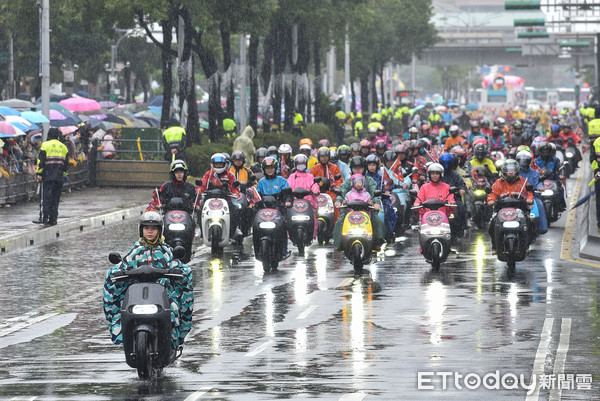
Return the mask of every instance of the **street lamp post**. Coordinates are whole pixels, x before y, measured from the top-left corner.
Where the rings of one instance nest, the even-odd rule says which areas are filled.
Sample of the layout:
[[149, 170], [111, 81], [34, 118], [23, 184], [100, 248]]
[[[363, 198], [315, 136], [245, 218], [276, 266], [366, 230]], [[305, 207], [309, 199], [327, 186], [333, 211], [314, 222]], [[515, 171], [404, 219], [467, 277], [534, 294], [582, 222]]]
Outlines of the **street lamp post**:
[[126, 32], [118, 39], [116, 44], [111, 46], [111, 53], [110, 74], [111, 74], [109, 79], [110, 83], [110, 93], [111, 95], [115, 94], [115, 84], [117, 80], [115, 73], [115, 61], [118, 49], [120, 43], [125, 37], [129, 35], [130, 31], [126, 30], [116, 29], [117, 32]]

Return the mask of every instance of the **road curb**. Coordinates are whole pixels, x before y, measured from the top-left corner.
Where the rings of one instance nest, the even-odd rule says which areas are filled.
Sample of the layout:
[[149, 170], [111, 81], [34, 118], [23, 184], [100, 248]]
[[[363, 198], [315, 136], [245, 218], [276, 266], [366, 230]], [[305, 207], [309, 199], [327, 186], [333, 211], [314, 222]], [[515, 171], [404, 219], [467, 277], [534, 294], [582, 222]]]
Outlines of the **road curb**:
[[12, 251], [32, 246], [41, 245], [49, 243], [73, 234], [115, 223], [121, 221], [139, 217], [145, 209], [147, 205], [141, 205], [120, 210], [76, 218], [71, 219], [53, 226], [30, 230], [26, 232], [13, 235], [0, 240], [0, 255]]

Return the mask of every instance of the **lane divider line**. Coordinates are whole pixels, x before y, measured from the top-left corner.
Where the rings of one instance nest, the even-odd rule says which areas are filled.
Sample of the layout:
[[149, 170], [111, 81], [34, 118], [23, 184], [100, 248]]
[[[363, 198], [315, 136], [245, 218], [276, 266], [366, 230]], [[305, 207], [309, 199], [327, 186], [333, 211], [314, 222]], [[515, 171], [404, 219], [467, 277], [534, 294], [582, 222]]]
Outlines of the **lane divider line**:
[[269, 340], [259, 346], [252, 351], [249, 352], [244, 355], [246, 357], [253, 357], [264, 351], [270, 347], [276, 342], [272, 340]]
[[308, 308], [296, 317], [297, 320], [301, 320], [304, 319], [310, 314], [318, 308], [318, 305], [314, 305]]
[[202, 387], [201, 389], [192, 394], [186, 398], [185, 399], [184, 401], [195, 401], [199, 400], [202, 396], [209, 392], [212, 389], [209, 387]]
[[[564, 370], [565, 366], [567, 353], [569, 349], [569, 345], [571, 332], [572, 322], [571, 318], [563, 318], [561, 328], [559, 343], [555, 359], [553, 375], [559, 375], [564, 374]], [[552, 401], [560, 401], [562, 393], [561, 383], [556, 383], [551, 390], [549, 400]]]
[[[544, 366], [547, 354], [548, 354], [554, 320], [554, 318], [546, 318], [542, 329], [540, 342], [536, 354], [531, 377], [537, 376], [544, 373]], [[540, 384], [536, 379], [536, 387], [534, 392], [526, 396], [526, 401], [535, 401], [539, 400]]]
[[350, 393], [342, 395], [339, 399], [339, 401], [360, 401], [364, 399], [367, 395], [368, 394], [360, 393]]
[[22, 323], [20, 323], [12, 327], [0, 331], [0, 337], [3, 337], [17, 331], [30, 326], [34, 324], [48, 319], [54, 316], [58, 315], [58, 313], [48, 313], [50, 314], [43, 315]]

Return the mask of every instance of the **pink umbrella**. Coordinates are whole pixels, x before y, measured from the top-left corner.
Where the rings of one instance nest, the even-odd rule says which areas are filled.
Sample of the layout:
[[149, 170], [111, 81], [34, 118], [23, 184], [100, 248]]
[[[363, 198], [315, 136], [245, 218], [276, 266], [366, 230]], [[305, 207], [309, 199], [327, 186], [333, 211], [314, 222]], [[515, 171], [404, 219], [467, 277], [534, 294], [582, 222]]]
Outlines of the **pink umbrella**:
[[49, 119], [52, 120], [64, 120], [68, 118], [58, 110], [50, 109], [49, 112]]
[[75, 98], [70, 98], [60, 101], [60, 104], [66, 107], [73, 112], [86, 112], [95, 110], [99, 110], [101, 107], [99, 103], [95, 100], [87, 98], [81, 97], [73, 97]]
[[16, 130], [14, 126], [9, 123], [5, 121], [0, 121], [0, 134], [8, 135], [13, 136], [16, 134]]

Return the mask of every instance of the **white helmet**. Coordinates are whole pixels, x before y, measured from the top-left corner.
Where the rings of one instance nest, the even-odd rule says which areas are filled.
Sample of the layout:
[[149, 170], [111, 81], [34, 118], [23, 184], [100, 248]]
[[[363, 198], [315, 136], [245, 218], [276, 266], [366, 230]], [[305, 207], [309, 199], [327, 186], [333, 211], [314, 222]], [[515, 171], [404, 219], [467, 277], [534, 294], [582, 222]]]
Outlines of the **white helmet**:
[[432, 163], [428, 166], [427, 171], [427, 173], [429, 177], [432, 172], [437, 172], [441, 174], [441, 177], [443, 177], [444, 171], [444, 169], [442, 165], [438, 163]]
[[290, 154], [291, 156], [292, 150], [292, 149], [290, 145], [284, 143], [279, 146], [278, 151], [279, 154]]
[[139, 223], [139, 233], [140, 237], [143, 237], [143, 226], [154, 226], [159, 228], [159, 239], [163, 232], [163, 220], [161, 216], [158, 212], [154, 211], [147, 211], [140, 216]]

